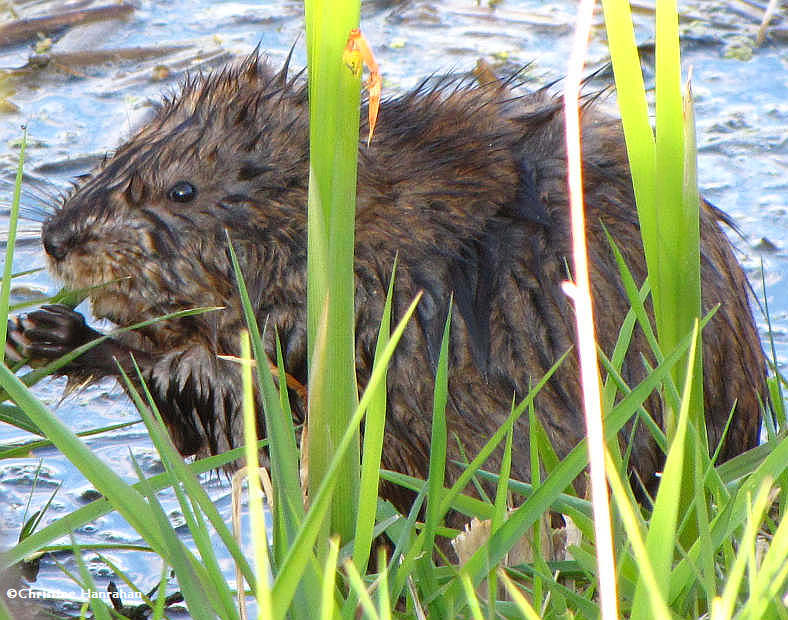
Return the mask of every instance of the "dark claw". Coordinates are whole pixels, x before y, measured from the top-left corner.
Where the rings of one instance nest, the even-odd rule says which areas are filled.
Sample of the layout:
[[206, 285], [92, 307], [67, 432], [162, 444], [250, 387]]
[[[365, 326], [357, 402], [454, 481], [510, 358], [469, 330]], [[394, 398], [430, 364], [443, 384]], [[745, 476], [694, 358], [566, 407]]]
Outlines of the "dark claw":
[[5, 361], [12, 363], [18, 363], [23, 361], [27, 357], [23, 352], [28, 345], [29, 347], [29, 341], [25, 336], [24, 332], [19, 326], [16, 318], [8, 319], [5, 349]]
[[36, 360], [43, 359], [52, 360], [57, 359], [70, 352], [74, 348], [59, 344], [33, 343], [28, 349], [29, 357]]

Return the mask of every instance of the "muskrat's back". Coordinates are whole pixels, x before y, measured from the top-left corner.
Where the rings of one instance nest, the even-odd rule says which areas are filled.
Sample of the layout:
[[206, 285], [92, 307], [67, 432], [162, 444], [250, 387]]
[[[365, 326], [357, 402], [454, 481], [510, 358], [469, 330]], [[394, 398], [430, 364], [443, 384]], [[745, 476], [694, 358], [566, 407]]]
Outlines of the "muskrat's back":
[[[570, 255], [563, 119], [560, 103], [542, 91], [515, 98], [507, 88], [444, 81], [383, 103], [372, 145], [360, 147], [356, 233], [356, 341], [358, 381], [362, 389], [368, 380], [382, 307], [395, 255], [399, 261], [394, 291], [395, 314], [400, 314], [419, 290], [424, 295], [388, 372], [389, 408], [383, 466], [422, 477], [427, 473], [434, 369], [449, 301], [454, 296], [447, 420], [450, 433], [460, 439], [471, 457], [508, 416], [512, 398], [520, 399], [575, 342], [573, 308], [561, 289]], [[241, 443], [238, 369], [217, 356], [237, 353], [237, 334], [243, 322], [226, 246], [226, 229], [238, 250], [259, 321], [281, 337], [288, 373], [306, 384], [305, 300], [306, 296], [307, 104], [303, 85], [262, 67], [254, 56], [238, 67], [189, 82], [180, 97], [164, 104], [158, 115], [75, 191], [44, 225], [43, 240], [53, 272], [72, 287], [107, 285], [91, 293], [94, 313], [124, 326], [182, 308], [220, 304], [224, 310], [154, 325], [103, 344], [67, 368], [69, 375], [116, 375], [115, 356], [126, 368], [133, 353], [182, 454], [213, 454]], [[717, 446], [732, 407], [737, 403], [720, 457], [730, 457], [757, 444], [765, 363], [748, 302], [748, 284], [718, 223], [718, 212], [704, 203], [701, 212], [703, 307], [721, 306], [704, 331], [704, 377], [707, 426], [711, 447]], [[610, 354], [629, 306], [603, 227], [619, 245], [638, 283], [647, 276], [620, 123], [590, 107], [583, 110], [584, 177], [597, 336], [602, 349]], [[536, 411], [561, 457], [583, 437], [584, 424], [575, 353], [571, 353], [536, 399]], [[22, 352], [41, 358], [73, 348], [96, 335], [73, 312], [57, 307], [35, 312], [12, 328], [11, 342]], [[631, 461], [640, 478], [651, 484], [663, 458], [643, 424], [635, 432]], [[631, 387], [647, 376], [642, 358], [654, 360], [641, 332], [636, 329], [621, 375]], [[512, 477], [530, 479], [527, 422], [517, 424]], [[408, 496], [388, 487], [384, 492], [403, 509]], [[660, 401], [653, 395], [646, 405], [661, 424]], [[459, 448], [450, 440], [450, 459], [460, 460]], [[449, 479], [459, 475], [452, 464]]]

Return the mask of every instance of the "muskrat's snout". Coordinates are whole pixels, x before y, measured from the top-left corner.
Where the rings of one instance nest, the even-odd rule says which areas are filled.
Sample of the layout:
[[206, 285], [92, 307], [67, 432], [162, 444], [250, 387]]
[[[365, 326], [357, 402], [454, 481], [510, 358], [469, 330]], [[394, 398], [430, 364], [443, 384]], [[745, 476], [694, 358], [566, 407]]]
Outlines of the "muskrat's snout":
[[42, 242], [45, 250], [49, 257], [57, 261], [63, 260], [75, 244], [75, 237], [70, 227], [66, 226], [56, 218], [46, 222], [42, 229]]

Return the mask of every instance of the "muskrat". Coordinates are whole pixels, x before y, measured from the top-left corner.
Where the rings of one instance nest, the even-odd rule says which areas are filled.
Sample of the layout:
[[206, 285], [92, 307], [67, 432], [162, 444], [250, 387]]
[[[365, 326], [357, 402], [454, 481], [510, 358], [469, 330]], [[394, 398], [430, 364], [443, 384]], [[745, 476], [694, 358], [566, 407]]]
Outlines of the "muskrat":
[[[306, 384], [306, 214], [308, 171], [308, 104], [304, 81], [273, 70], [255, 54], [236, 66], [187, 80], [179, 96], [165, 101], [154, 118], [78, 186], [43, 224], [42, 239], [52, 273], [71, 288], [90, 288], [93, 313], [123, 327], [185, 308], [223, 306], [222, 310], [158, 323], [109, 339], [63, 369], [72, 378], [119, 376], [118, 364], [133, 376], [130, 355], [135, 359], [179, 451], [184, 455], [214, 455], [242, 442], [238, 365], [219, 356], [238, 355], [238, 336], [244, 322], [228, 252], [227, 230], [238, 253], [259, 323], [268, 322], [267, 352], [274, 359], [274, 331], [281, 339], [287, 373]], [[366, 386], [393, 262], [398, 257], [393, 303], [395, 319], [420, 290], [424, 294], [388, 372], [388, 412], [383, 460], [384, 467], [423, 478], [427, 474], [434, 369], [451, 296], [455, 309], [451, 332], [448, 426], [471, 458], [508, 416], [513, 398], [520, 399], [575, 342], [573, 307], [561, 289], [570, 255], [562, 101], [544, 89], [516, 96], [506, 83], [481, 84], [448, 78], [426, 81], [412, 92], [383, 102], [371, 147], [360, 144], [355, 252], [356, 367], [359, 386]], [[711, 448], [718, 446], [731, 410], [736, 407], [719, 456], [725, 460], [757, 444], [766, 365], [749, 304], [748, 283], [719, 224], [726, 216], [704, 201], [700, 221], [704, 310], [721, 305], [704, 331], [703, 359], [707, 430]], [[620, 121], [589, 103], [582, 112], [585, 197], [597, 334], [600, 347], [610, 354], [629, 306], [604, 229], [614, 238], [638, 282], [644, 281], [646, 270]], [[13, 356], [51, 360], [99, 336], [78, 313], [62, 306], [47, 306], [11, 323], [9, 341]], [[536, 412], [561, 458], [585, 435], [576, 356], [572, 352], [536, 398]], [[640, 423], [634, 433], [630, 464], [648, 488], [665, 459], [647, 429]], [[654, 360], [642, 332], [636, 330], [621, 375], [633, 387], [647, 375], [643, 358]], [[521, 418], [514, 436], [512, 477], [530, 480], [528, 424]], [[382, 493], [404, 510], [412, 496], [387, 485]], [[653, 394], [646, 406], [660, 424], [662, 415], [659, 398]], [[449, 462], [462, 459], [456, 441], [449, 441]], [[450, 464], [447, 479], [456, 479], [460, 467]]]

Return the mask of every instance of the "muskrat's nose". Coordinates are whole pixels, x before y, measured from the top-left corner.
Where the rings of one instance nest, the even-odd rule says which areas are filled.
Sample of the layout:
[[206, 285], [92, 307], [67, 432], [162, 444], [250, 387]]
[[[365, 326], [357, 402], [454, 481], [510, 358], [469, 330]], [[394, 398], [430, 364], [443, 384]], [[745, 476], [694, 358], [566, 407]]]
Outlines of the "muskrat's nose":
[[62, 260], [66, 255], [73, 244], [73, 235], [66, 227], [50, 226], [45, 226], [42, 232], [42, 239], [45, 251], [56, 260]]

